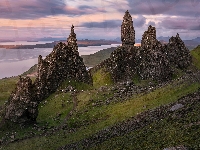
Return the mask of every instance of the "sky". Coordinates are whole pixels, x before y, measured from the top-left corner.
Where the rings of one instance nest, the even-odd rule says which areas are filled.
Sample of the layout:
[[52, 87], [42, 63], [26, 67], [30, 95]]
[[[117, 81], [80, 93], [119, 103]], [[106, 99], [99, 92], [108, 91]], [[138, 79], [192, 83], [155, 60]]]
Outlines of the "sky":
[[67, 38], [70, 32], [70, 28], [72, 24], [75, 26], [75, 32], [78, 39], [114, 39], [121, 36], [121, 24], [126, 10], [128, 9], [133, 19], [133, 23], [136, 35], [136, 39], [141, 39], [143, 34], [147, 29], [149, 25], [156, 26], [157, 37], [161, 36], [168, 37], [175, 36], [177, 32], [182, 39], [193, 39], [199, 36], [200, 37], [200, 0], [0, 0], [0, 39], [12, 39], [16, 40], [27, 39], [33, 39], [45, 37], [63, 38]]

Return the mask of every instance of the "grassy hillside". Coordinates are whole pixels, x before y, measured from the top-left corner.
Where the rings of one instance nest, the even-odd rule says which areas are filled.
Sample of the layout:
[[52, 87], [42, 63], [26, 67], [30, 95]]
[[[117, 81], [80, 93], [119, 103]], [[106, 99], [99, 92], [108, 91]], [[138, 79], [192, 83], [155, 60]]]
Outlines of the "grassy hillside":
[[15, 77], [13, 78], [9, 78], [1, 79], [0, 82], [0, 106], [1, 106], [3, 105], [5, 101], [7, 101], [9, 97], [11, 92], [15, 89], [15, 84], [17, 83], [18, 79], [19, 78]]
[[33, 66], [27, 71], [22, 74], [22, 76], [27, 76], [25, 75], [31, 74], [37, 72], [37, 64], [36, 64]]
[[[155, 83], [152, 85], [144, 81], [134, 80], [133, 90], [129, 88], [126, 84], [119, 84], [113, 85], [109, 74], [100, 69], [94, 76], [93, 74], [94, 86], [78, 82], [66, 80], [58, 89], [55, 93], [51, 94], [48, 98], [41, 102], [39, 106], [39, 115], [37, 119], [37, 124], [22, 126], [12, 123], [8, 123], [3, 126], [0, 131], [0, 140], [4, 143], [0, 147], [12, 150], [17, 148], [18, 150], [47, 149], [56, 149], [62, 146], [68, 145], [73, 147], [73, 143], [79, 147], [79, 149], [83, 148], [87, 149], [87, 140], [91, 149], [120, 149], [124, 148], [129, 149], [161, 149], [172, 146], [183, 145], [196, 149], [200, 148], [199, 136], [200, 132], [200, 116], [199, 112], [200, 106], [199, 100], [194, 103], [185, 103], [185, 107], [172, 113], [168, 113], [161, 119], [154, 119], [154, 117], [161, 115], [160, 110], [189, 94], [189, 100], [194, 97], [190, 95], [200, 89], [199, 73], [181, 73], [171, 81], [161, 84]], [[6, 90], [11, 91], [18, 79], [14, 78], [12, 79], [0, 80], [1, 85], [7, 85], [7, 89], [0, 88], [0, 106], [2, 106], [5, 100], [9, 95]], [[142, 113], [147, 114], [145, 121], [138, 122], [138, 128], [129, 132], [119, 133], [119, 131], [124, 131], [128, 128], [132, 128], [133, 126], [128, 127], [127, 122], [135, 117], [139, 119]], [[200, 51], [195, 49], [192, 53], [194, 64], [198, 67], [200, 61], [197, 57]], [[149, 115], [145, 112], [152, 112], [157, 109], [157, 114]], [[66, 87], [74, 87], [72, 91], [66, 91]], [[191, 65], [190, 69], [196, 70]], [[123, 123], [123, 127], [118, 125]], [[113, 132], [117, 135], [112, 136]], [[90, 141], [92, 138], [94, 141]]]
[[[5, 149], [14, 149], [16, 146], [19, 149], [55, 149], [63, 145], [69, 144], [91, 136], [96, 133], [104, 129], [117, 123], [122, 122], [140, 113], [149, 109], [153, 109], [161, 105], [169, 104], [169, 103], [177, 101], [181, 97], [193, 92], [200, 88], [200, 83], [187, 82], [183, 79], [175, 80], [169, 84], [161, 86], [160, 88], [156, 88], [151, 92], [143, 93], [134, 95], [127, 99], [120, 101], [122, 99], [119, 97], [119, 101], [114, 101], [106, 104], [109, 97], [113, 97], [117, 92], [110, 86], [105, 86], [105, 90], [95, 89], [88, 85], [86, 89], [81, 83], [74, 83], [70, 84], [68, 80], [64, 83], [63, 87], [70, 85], [74, 84], [78, 90], [75, 96], [72, 92], [66, 93], [60, 92], [62, 91], [62, 87], [60, 87], [60, 91], [58, 91], [42, 102], [39, 107], [39, 115], [37, 119], [39, 128], [27, 127], [22, 130], [17, 125], [13, 125], [7, 126], [3, 128], [4, 130], [0, 132], [0, 136], [4, 137], [9, 141], [12, 132], [16, 132], [15, 139], [18, 139], [27, 136], [34, 136], [29, 133], [35, 133], [34, 137], [22, 140], [22, 141], [11, 143], [2, 148]], [[62, 124], [67, 116], [65, 128], [57, 131], [52, 130]], [[76, 100], [76, 106], [73, 111], [73, 105]], [[70, 116], [68, 116], [68, 112], [72, 112]], [[9, 133], [6, 137], [5, 136], [8, 131], [9, 128]], [[102, 147], [106, 148], [105, 147], [104, 143]], [[45, 136], [46, 133], [49, 136]], [[137, 139], [141, 140], [142, 143], [142, 139]]]
[[194, 49], [191, 51], [191, 54], [193, 58], [193, 62], [195, 66], [199, 69], [200, 69], [200, 45], [198, 46]]

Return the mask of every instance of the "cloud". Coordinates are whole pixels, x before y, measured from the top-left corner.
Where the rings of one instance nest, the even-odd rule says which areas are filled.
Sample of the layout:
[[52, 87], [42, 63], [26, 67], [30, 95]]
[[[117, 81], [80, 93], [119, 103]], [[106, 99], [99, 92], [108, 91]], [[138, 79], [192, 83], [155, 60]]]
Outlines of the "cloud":
[[120, 27], [122, 23], [122, 21], [120, 20], [105, 20], [107, 21], [99, 22], [87, 22], [83, 23], [80, 25], [81, 27], [92, 28], [113, 28]]
[[200, 30], [200, 21], [197, 20], [193, 18], [194, 19], [190, 18], [173, 18], [169, 17], [167, 18], [163, 18], [163, 19], [161, 22], [160, 21], [158, 26], [163, 28], [170, 29], [178, 29], [193, 30]]
[[146, 22], [146, 18], [144, 16], [140, 15], [135, 19], [134, 20], [133, 22], [135, 27], [142, 27]]
[[127, 0], [129, 4], [129, 12], [134, 15], [139, 15], [137, 14], [144, 15], [153, 15], [162, 14], [166, 15], [185, 16], [195, 16], [196, 14], [200, 14], [200, 8], [199, 10], [200, 2], [196, 0], [187, 0], [189, 1], [181, 0], [147, 0], [143, 1], [139, 0]]
[[148, 24], [149, 25], [155, 26], [155, 22], [153, 21], [149, 21]]
[[64, 0], [36, 0], [32, 1], [22, 0], [17, 1], [13, 0], [6, 0], [0, 2], [0, 18], [13, 19], [35, 19], [49, 16], [60, 15], [66, 15], [70, 16], [75, 15], [81, 15], [93, 13], [97, 10], [100, 11], [100, 9], [93, 7], [80, 6], [80, 8], [72, 7], [68, 6], [65, 2]]
[[80, 9], [87, 10], [89, 9], [93, 9], [97, 7], [95, 7], [86, 5], [81, 5], [77, 7]]

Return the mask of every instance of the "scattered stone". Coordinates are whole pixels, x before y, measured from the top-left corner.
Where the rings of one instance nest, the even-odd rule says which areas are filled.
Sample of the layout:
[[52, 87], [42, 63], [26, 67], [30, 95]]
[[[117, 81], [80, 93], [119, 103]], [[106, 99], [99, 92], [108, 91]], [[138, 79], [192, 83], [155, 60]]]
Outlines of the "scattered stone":
[[182, 146], [179, 146], [175, 147], [165, 148], [162, 150], [188, 150], [186, 147]]
[[11, 135], [10, 138], [13, 139], [16, 137], [13, 135]]
[[176, 104], [170, 108], [170, 111], [174, 111], [179, 109], [185, 106], [182, 104]]

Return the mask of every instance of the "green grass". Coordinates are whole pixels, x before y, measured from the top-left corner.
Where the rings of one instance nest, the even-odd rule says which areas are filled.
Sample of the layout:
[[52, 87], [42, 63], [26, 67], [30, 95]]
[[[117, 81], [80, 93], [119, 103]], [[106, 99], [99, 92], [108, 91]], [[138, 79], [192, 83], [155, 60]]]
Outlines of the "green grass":
[[3, 105], [5, 101], [7, 101], [9, 97], [11, 92], [15, 89], [16, 85], [17, 81], [18, 83], [18, 79], [19, 78], [16, 77], [12, 78], [0, 79], [0, 106], [1, 106]]
[[174, 102], [179, 98], [189, 93], [191, 93], [197, 90], [200, 86], [200, 84], [199, 83], [195, 83], [191, 85], [188, 85], [184, 83], [178, 86], [174, 85], [168, 85], [167, 87], [158, 89], [150, 93], [144, 95], [142, 94], [135, 98], [133, 98], [128, 101], [122, 103], [118, 103], [113, 106], [110, 108], [108, 108], [108, 112], [107, 113], [110, 117], [111, 115], [112, 124], [121, 120], [121, 121], [128, 118], [129, 117], [133, 116], [146, 110], [155, 108], [161, 105], [164, 105], [169, 103]]
[[65, 120], [64, 119], [72, 109], [73, 105], [72, 96], [71, 98], [69, 93], [63, 93], [61, 94], [53, 94], [43, 101], [39, 106], [39, 114], [37, 118], [37, 122], [42, 124], [48, 122], [49, 126], [54, 126], [59, 125], [61, 120]]
[[93, 86], [82, 82], [80, 82], [73, 80], [65, 80], [58, 88], [58, 90], [67, 88], [69, 85], [73, 87], [77, 90], [79, 91], [82, 90], [89, 90], [93, 88]]
[[[73, 97], [70, 92], [65, 93], [57, 92], [60, 90], [64, 89], [69, 86], [69, 85], [74, 87], [76, 90], [80, 91], [87, 91], [90, 89], [92, 89], [92, 86], [82, 82], [78, 82], [73, 80], [66, 80], [58, 87], [58, 91], [50, 95], [47, 99], [43, 100], [41, 104], [39, 106], [39, 114], [37, 118], [37, 121], [38, 123], [47, 122], [49, 123], [49, 126], [54, 126], [59, 125], [59, 124], [69, 113], [72, 110], [73, 106]], [[55, 120], [57, 117], [57, 121]], [[60, 118], [59, 116], [60, 113]], [[82, 93], [84, 92], [80, 92]]]
[[[73, 133], [66, 133], [62, 131], [48, 137], [37, 137], [30, 139], [24, 140], [19, 143], [15, 143], [7, 145], [7, 149], [13, 149], [14, 147], [18, 147], [22, 149], [37, 149], [40, 147], [40, 149], [55, 149], [60, 146], [69, 143], [77, 141], [92, 135], [106, 127], [114, 125], [114, 124], [125, 120], [139, 113], [148, 109], [152, 109], [162, 105], [174, 102], [179, 98], [189, 93], [192, 93], [197, 90], [200, 86], [200, 84], [196, 83], [191, 84], [187, 83], [178, 84], [176, 80], [172, 85], [169, 85], [158, 89], [150, 93], [146, 94], [141, 94], [137, 96], [134, 96], [127, 101], [120, 103], [114, 103], [109, 105], [105, 105], [98, 107], [93, 107], [89, 100], [91, 98], [96, 99], [95, 96], [96, 93], [94, 91], [90, 93], [91, 95], [89, 97], [87, 91], [82, 92], [77, 96], [79, 100], [77, 112], [72, 115], [67, 122], [69, 126], [73, 127], [77, 124], [84, 123], [81, 127], [77, 129], [77, 131]], [[81, 97], [86, 97], [88, 100], [83, 103], [80, 100]], [[88, 109], [84, 113], [84, 107]], [[142, 107], [146, 104], [146, 108]], [[48, 114], [48, 111], [45, 113]], [[43, 107], [47, 107], [47, 105]], [[28, 147], [29, 144], [29, 148]]]
[[[164, 119], [157, 122], [151, 124], [141, 129], [139, 129], [119, 137], [112, 138], [100, 144], [95, 146], [90, 149], [105, 149], [103, 150], [110, 149], [145, 149], [143, 150], [150, 149], [159, 150], [164, 148], [177, 146], [182, 145], [195, 149], [199, 149], [200, 147], [200, 130], [199, 125], [194, 123], [200, 121], [200, 115], [199, 113], [200, 105], [196, 105], [194, 109], [193, 109], [189, 112], [184, 114], [180, 112], [182, 115], [181, 117], [177, 116], [173, 117], [168, 117]], [[188, 126], [190, 122], [194, 124], [192, 126]]]
[[111, 79], [111, 75], [108, 71], [107, 73], [103, 67], [102, 69], [100, 69], [92, 75], [93, 81], [93, 86], [96, 88], [98, 88], [102, 86], [107, 86], [108, 84], [108, 86], [113, 84], [112, 77]]
[[192, 59], [193, 62], [195, 66], [199, 69], [200, 69], [200, 46], [197, 46], [196, 48], [191, 51]]

